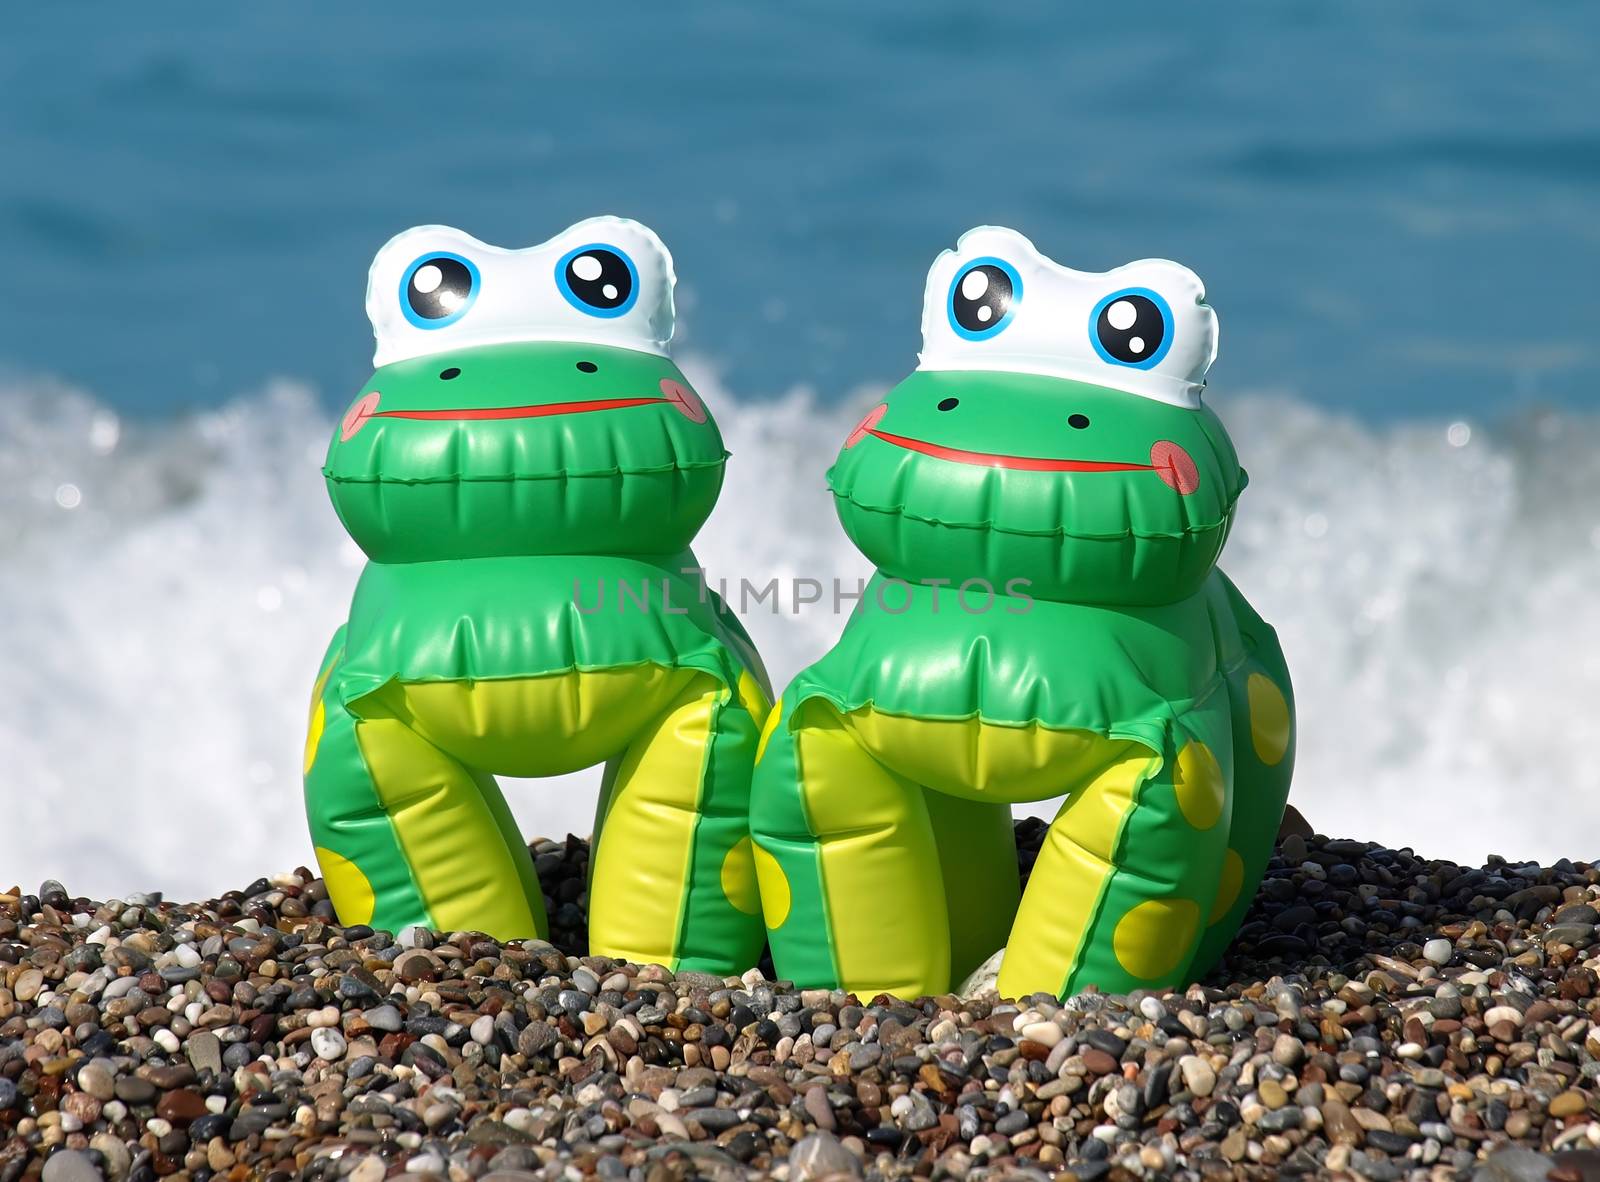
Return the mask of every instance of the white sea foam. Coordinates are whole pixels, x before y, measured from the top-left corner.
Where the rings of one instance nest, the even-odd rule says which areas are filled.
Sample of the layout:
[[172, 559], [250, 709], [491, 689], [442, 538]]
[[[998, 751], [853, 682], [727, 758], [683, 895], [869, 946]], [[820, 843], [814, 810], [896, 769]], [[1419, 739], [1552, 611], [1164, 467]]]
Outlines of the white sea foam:
[[[198, 897], [309, 859], [299, 784], [306, 696], [325, 642], [344, 613], [360, 559], [327, 505], [318, 470], [332, 420], [308, 391], [286, 382], [208, 413], [160, 425], [124, 422], [85, 394], [30, 380], [0, 390], [0, 887], [61, 877], [73, 891], [104, 895], [154, 888]], [[1559, 415], [1495, 425], [1436, 422], [1371, 428], [1285, 397], [1261, 395], [1219, 402], [1253, 480], [1223, 564], [1280, 632], [1296, 681], [1302, 731], [1295, 800], [1318, 828], [1469, 861], [1493, 852], [1545, 859], [1600, 856], [1600, 470], [1596, 417]], [[705, 366], [691, 367], [735, 454], [722, 500], [697, 547], [714, 577], [853, 579], [867, 571], [834, 519], [821, 474], [873, 393], [825, 400], [800, 392], [763, 404], [734, 398]], [[779, 683], [824, 650], [840, 624], [827, 600], [796, 615], [762, 606], [746, 620]], [[515, 781], [507, 794], [528, 833], [587, 832], [590, 794]]]

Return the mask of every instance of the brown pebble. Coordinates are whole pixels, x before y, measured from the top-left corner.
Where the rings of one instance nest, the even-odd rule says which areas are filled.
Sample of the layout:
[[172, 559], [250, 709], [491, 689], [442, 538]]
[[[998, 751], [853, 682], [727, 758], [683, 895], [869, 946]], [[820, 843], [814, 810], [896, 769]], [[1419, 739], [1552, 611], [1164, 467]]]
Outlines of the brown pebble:
[[161, 1097], [156, 1106], [156, 1115], [175, 1124], [185, 1125], [208, 1113], [204, 1098], [191, 1089], [181, 1088], [167, 1092]]
[[1342, 1100], [1330, 1098], [1325, 1100], [1320, 1109], [1322, 1115], [1327, 1136], [1331, 1143], [1358, 1146], [1364, 1142], [1364, 1132], [1352, 1116], [1350, 1108]]
[[168, 1066], [150, 1068], [143, 1074], [159, 1088], [166, 1089], [184, 1087], [197, 1081], [197, 1073], [188, 1063]]
[[836, 1130], [837, 1122], [824, 1086], [818, 1085], [807, 1089], [804, 1095], [804, 1106], [807, 1113], [818, 1128], [830, 1132]]
[[1120, 1073], [1120, 1063], [1108, 1053], [1095, 1047], [1086, 1047], [1079, 1052], [1085, 1066], [1090, 1073], [1096, 1075], [1104, 1075], [1116, 1073]]
[[1553, 1117], [1563, 1118], [1577, 1115], [1586, 1111], [1588, 1104], [1587, 1098], [1581, 1091], [1567, 1090], [1553, 1097], [1548, 1104], [1548, 1111]]

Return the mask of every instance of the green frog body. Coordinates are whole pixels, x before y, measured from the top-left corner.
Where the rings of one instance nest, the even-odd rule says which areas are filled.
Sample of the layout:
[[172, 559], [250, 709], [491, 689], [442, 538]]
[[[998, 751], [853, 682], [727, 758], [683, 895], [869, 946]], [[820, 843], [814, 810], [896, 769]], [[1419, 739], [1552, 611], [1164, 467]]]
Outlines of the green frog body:
[[594, 217], [533, 248], [504, 251], [448, 227], [423, 226], [396, 237], [374, 259], [366, 301], [378, 343], [376, 369], [335, 431], [323, 472], [336, 512], [369, 560], [315, 685], [305, 759], [306, 805], [317, 856], [340, 919], [397, 931], [411, 926], [480, 931], [502, 939], [545, 936], [548, 922], [534, 866], [493, 776], [544, 777], [605, 764], [589, 883], [591, 951], [636, 961], [729, 973], [755, 962], [762, 937], [747, 820], [751, 760], [770, 696], [758, 656], [734, 617], [698, 579], [690, 542], [717, 500], [727, 454], [714, 420], [668, 353], [673, 318], [671, 257], [655, 234], [632, 220]]
[[[844, 531], [878, 569], [835, 647], [785, 689], [762, 734], [751, 807], [758, 875], [776, 970], [800, 984], [912, 996], [945, 992], [1003, 945], [998, 985], [1004, 996], [1180, 986], [1216, 961], [1237, 927], [1266, 865], [1286, 799], [1293, 759], [1292, 688], [1275, 635], [1216, 566], [1246, 479], [1220, 420], [1200, 397], [1218, 331], [1198, 277], [1176, 263], [1150, 259], [1101, 274], [1055, 265], [1015, 231], [979, 227], [933, 264], [924, 303], [922, 364], [852, 431], [828, 477]], [[1021, 894], [1010, 806], [1065, 797]]]

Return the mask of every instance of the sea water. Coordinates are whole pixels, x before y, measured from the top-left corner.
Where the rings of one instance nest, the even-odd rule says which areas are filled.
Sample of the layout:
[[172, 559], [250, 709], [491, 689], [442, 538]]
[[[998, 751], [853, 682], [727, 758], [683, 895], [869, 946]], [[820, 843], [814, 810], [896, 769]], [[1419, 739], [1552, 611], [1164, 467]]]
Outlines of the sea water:
[[[1356, 1], [1335, 7], [1175, 5], [1134, 21], [1099, 5], [598, 5], [590, 14], [387, 4], [381, 23], [353, 7], [172, 5], [159, 22], [134, 9], [35, 7], [8, 13], [0, 72], [0, 537], [0, 887], [60, 876], [73, 891], [209, 894], [310, 857], [298, 787], [309, 684], [362, 560], [328, 507], [318, 470], [334, 420], [368, 372], [363, 271], [387, 236], [415, 222], [450, 221], [504, 245], [526, 244], [596, 211], [634, 215], [658, 228], [677, 254], [685, 364], [735, 452], [724, 497], [696, 547], [713, 577], [853, 579], [867, 572], [835, 521], [821, 476], [853, 422], [914, 360], [922, 280], [934, 254], [978, 221], [1017, 225], [1057, 259], [1094, 270], [1153, 253], [1182, 259], [1206, 278], [1223, 330], [1211, 391], [1252, 477], [1223, 564], [1280, 633], [1295, 677], [1302, 729], [1294, 799], [1318, 829], [1462, 859], [1600, 854], [1600, 402], [1593, 393], [1600, 242], [1600, 134], [1592, 119], [1596, 24], [1583, 7], [1401, 7]], [[841, 626], [828, 601], [793, 611], [791, 600], [746, 617], [779, 683], [823, 651]], [[588, 832], [587, 793], [518, 781], [507, 792], [527, 833]]]

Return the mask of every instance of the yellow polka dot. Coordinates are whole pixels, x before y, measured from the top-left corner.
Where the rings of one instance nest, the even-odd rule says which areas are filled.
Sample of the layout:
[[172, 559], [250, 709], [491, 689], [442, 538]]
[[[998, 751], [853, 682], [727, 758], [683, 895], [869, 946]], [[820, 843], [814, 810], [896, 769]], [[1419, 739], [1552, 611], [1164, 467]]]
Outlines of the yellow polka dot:
[[304, 752], [303, 774], [309, 774], [315, 760], [318, 746], [324, 732], [326, 715], [325, 708], [319, 697], [311, 712]]
[[766, 696], [759, 684], [748, 671], [741, 671], [737, 687], [737, 693], [740, 702], [755, 721], [757, 726], [764, 726], [770, 709]]
[[1174, 771], [1174, 786], [1179, 806], [1186, 820], [1196, 830], [1205, 831], [1214, 826], [1222, 815], [1226, 797], [1226, 787], [1222, 771], [1215, 757], [1203, 742], [1195, 740], [1186, 744], [1179, 753]]
[[1181, 898], [1149, 899], [1134, 906], [1118, 922], [1113, 935], [1113, 949], [1118, 962], [1130, 975], [1143, 980], [1154, 980], [1172, 973], [1188, 954], [1197, 928], [1200, 908], [1192, 900]]
[[316, 847], [315, 856], [324, 878], [332, 902], [341, 922], [346, 925], [366, 924], [371, 921], [375, 907], [375, 895], [368, 879], [354, 862], [324, 847]]
[[1244, 870], [1242, 859], [1236, 851], [1230, 848], [1226, 852], [1223, 865], [1220, 872], [1217, 898], [1208, 921], [1208, 926], [1218, 922], [1230, 911], [1237, 899], [1241, 888]]
[[331, 660], [317, 679], [312, 692], [307, 736], [304, 753], [303, 774], [309, 774], [316, 757], [316, 752], [325, 728], [326, 711], [322, 700], [327, 681], [337, 660]]
[[779, 725], [782, 713], [782, 701], [780, 696], [774, 703], [764, 722], [759, 738], [754, 762], [759, 763], [763, 756], [769, 741]]
[[759, 884], [761, 906], [766, 927], [770, 930], [781, 928], [787, 919], [791, 906], [791, 890], [785, 874], [777, 860], [758, 844], [753, 844], [755, 868]]
[[1269, 766], [1277, 765], [1284, 757], [1289, 745], [1292, 724], [1288, 704], [1282, 691], [1267, 677], [1260, 673], [1251, 673], [1247, 680], [1247, 695], [1253, 748], [1261, 762]]
[[753, 843], [749, 837], [745, 837], [728, 851], [721, 868], [721, 886], [724, 894], [735, 909], [745, 914], [756, 915], [761, 911], [760, 893], [756, 874], [755, 861], [752, 855]]

